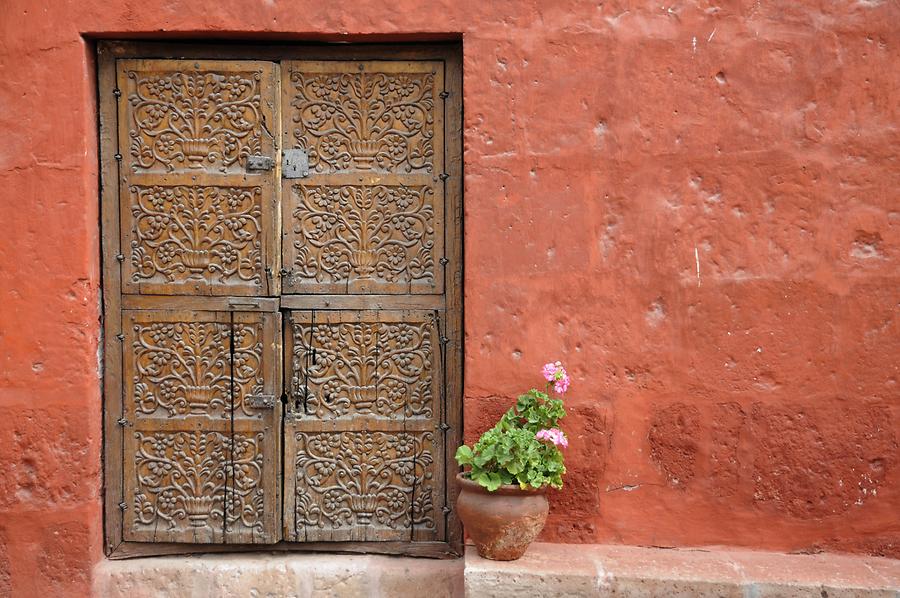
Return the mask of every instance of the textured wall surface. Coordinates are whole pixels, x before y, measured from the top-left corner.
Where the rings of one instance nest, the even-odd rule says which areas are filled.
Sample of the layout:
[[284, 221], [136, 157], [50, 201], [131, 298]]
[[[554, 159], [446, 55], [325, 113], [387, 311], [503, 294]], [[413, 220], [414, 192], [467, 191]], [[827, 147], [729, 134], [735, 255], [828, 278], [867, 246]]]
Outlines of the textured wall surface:
[[572, 440], [566, 489], [556, 495], [544, 540], [678, 546], [722, 544], [785, 550], [839, 550], [900, 556], [900, 267], [900, 5], [895, 0], [595, 1], [488, 1], [482, 0], [313, 2], [305, 0], [7, 0], [0, 4], [0, 190], [0, 301], [0, 595], [79, 595], [88, 589], [91, 565], [101, 558], [98, 183], [93, 36], [358, 40], [371, 33], [430, 40], [442, 33], [461, 33], [464, 42], [466, 259], [466, 435], [471, 440], [532, 383], [543, 361], [561, 358], [574, 374], [566, 426]]

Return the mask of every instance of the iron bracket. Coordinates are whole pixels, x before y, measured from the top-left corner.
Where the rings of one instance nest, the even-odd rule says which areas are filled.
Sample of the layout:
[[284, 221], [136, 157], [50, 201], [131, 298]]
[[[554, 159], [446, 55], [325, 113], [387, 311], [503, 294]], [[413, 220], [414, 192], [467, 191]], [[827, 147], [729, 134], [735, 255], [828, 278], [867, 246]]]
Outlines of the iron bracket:
[[269, 171], [274, 169], [275, 161], [272, 157], [257, 155], [251, 155], [253, 156], [248, 156], [246, 168], [249, 171]]
[[245, 404], [252, 409], [274, 409], [276, 402], [276, 397], [273, 395], [266, 395], [250, 395], [245, 398]]

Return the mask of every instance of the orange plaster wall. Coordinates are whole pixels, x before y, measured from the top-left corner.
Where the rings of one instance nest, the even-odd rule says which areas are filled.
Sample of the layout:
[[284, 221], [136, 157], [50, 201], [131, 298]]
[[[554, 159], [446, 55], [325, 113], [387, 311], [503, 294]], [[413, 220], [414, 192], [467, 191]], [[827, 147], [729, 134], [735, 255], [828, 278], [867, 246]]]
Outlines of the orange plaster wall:
[[556, 495], [544, 540], [678, 546], [723, 544], [782, 550], [837, 550], [900, 556], [900, 389], [900, 272], [897, 261], [900, 224], [900, 5], [891, 1], [825, 2], [810, 0], [709, 2], [413, 0], [339, 2], [218, 0], [8, 0], [0, 5], [0, 223], [0, 595], [80, 595], [87, 592], [92, 564], [102, 557], [99, 259], [95, 76], [92, 37], [303, 39], [363, 39], [372, 33], [422, 40], [460, 32], [464, 41], [466, 300], [466, 435], [471, 441], [529, 385], [538, 383], [541, 363], [561, 358], [574, 375], [566, 427], [572, 440], [566, 489]]

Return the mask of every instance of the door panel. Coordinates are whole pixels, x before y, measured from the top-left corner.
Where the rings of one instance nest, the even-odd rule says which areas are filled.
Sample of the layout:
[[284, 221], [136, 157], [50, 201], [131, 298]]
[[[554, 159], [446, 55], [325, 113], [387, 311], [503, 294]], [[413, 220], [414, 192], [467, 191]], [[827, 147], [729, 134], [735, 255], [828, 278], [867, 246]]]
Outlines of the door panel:
[[280, 539], [281, 519], [280, 507], [281, 431], [281, 315], [277, 313], [253, 312], [233, 312], [233, 408], [231, 414], [234, 438], [233, 463], [226, 490], [228, 514], [226, 542], [231, 543], [273, 543]]
[[284, 147], [304, 150], [309, 159], [308, 176], [283, 181], [284, 262], [287, 275], [283, 283], [287, 292], [340, 294], [365, 293], [426, 294], [443, 292], [444, 210], [443, 183], [443, 105], [439, 98], [443, 90], [443, 63], [426, 61], [392, 62], [296, 61], [282, 63], [284, 122]]
[[369, 175], [351, 184], [335, 183], [294, 182], [285, 192], [285, 261], [291, 268], [285, 283], [287, 290], [306, 293], [351, 294], [358, 293], [441, 293], [443, 286], [443, 266], [438, 262], [443, 255], [443, 192], [430, 184], [385, 184], [385, 177]]
[[123, 161], [126, 171], [138, 174], [156, 174], [177, 173], [189, 176], [203, 171], [242, 175], [246, 167], [246, 158], [251, 155], [274, 156], [274, 138], [270, 128], [276, 123], [276, 92], [274, 64], [269, 62], [196, 60], [119, 60], [120, 108], [124, 126], [120, 128], [120, 146], [124, 151]]
[[286, 341], [286, 362], [291, 388], [285, 440], [286, 467], [285, 508], [286, 538], [299, 541], [374, 541], [397, 540], [418, 541], [438, 539], [443, 530], [444, 460], [441, 423], [443, 376], [437, 311], [297, 311], [291, 312]]
[[[255, 384], [277, 360], [272, 340], [278, 323], [277, 314], [235, 314], [227, 312], [200, 311], [126, 310], [123, 317], [124, 337], [125, 422], [124, 463], [125, 498], [124, 539], [138, 541], [207, 543], [276, 541], [278, 514], [277, 505], [278, 429], [280, 402], [250, 415], [234, 405], [245, 405], [245, 387], [252, 380], [257, 390], [266, 391], [266, 384]], [[278, 377], [269, 375], [275, 385]]]
[[428, 174], [443, 172], [443, 110], [437, 98], [443, 90], [443, 63], [435, 61], [287, 61], [282, 63], [286, 146], [307, 149], [310, 171], [317, 174], [340, 173], [401, 173]]
[[118, 65], [119, 111], [124, 117], [119, 128], [123, 179], [120, 192], [121, 242], [123, 249], [123, 286], [125, 292], [155, 294], [263, 295], [276, 291], [277, 253], [275, 249], [277, 221], [276, 170], [249, 171], [248, 157], [261, 156], [276, 159], [278, 72], [272, 63], [248, 61], [121, 60]]
[[126, 420], [134, 426], [125, 433], [125, 540], [219, 543], [224, 541], [225, 527], [224, 517], [230, 426], [228, 412], [231, 402], [230, 315], [222, 312], [136, 312], [126, 311], [123, 320], [125, 336], [124, 367]]

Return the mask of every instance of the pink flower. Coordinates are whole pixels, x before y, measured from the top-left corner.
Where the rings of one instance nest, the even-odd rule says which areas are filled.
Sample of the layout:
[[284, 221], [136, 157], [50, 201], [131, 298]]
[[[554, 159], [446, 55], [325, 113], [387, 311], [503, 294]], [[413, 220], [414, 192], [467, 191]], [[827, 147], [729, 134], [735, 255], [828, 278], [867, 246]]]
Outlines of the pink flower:
[[566, 392], [570, 384], [571, 380], [561, 362], [557, 361], [554, 363], [548, 363], [543, 366], [542, 370], [542, 374], [547, 381], [553, 383], [555, 392], [562, 394]]
[[539, 440], [552, 442], [556, 446], [561, 446], [564, 448], [568, 448], [568, 441], [563, 431], [556, 428], [552, 428], [550, 429], [543, 429], [537, 432], [535, 436]]
[[542, 370], [542, 374], [548, 382], [553, 381], [557, 371], [557, 368], [561, 368], [561, 363], [558, 361], [554, 363], [548, 363], [543, 366]]
[[561, 378], [557, 379], [554, 383], [554, 389], [558, 394], [562, 394], [566, 392], [570, 383], [570, 378], [564, 374]]

